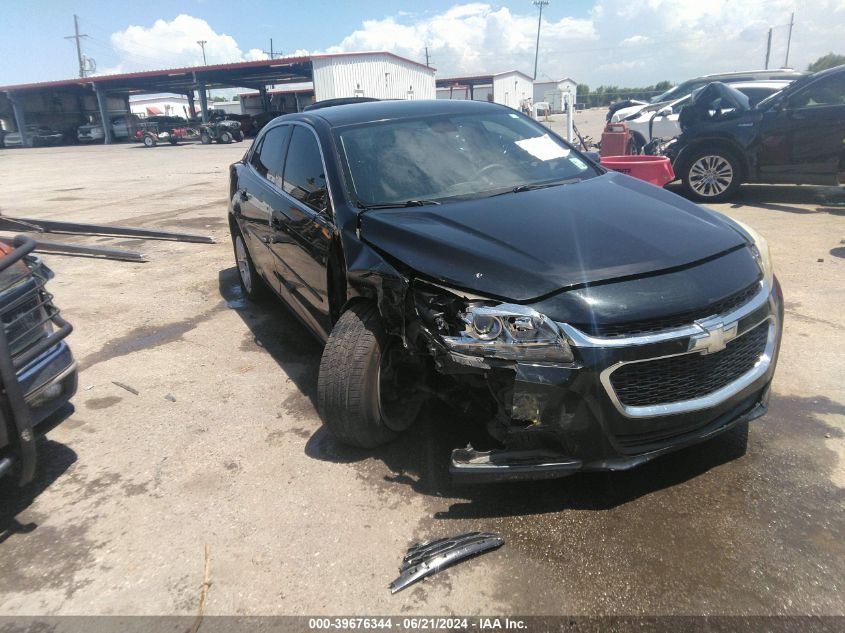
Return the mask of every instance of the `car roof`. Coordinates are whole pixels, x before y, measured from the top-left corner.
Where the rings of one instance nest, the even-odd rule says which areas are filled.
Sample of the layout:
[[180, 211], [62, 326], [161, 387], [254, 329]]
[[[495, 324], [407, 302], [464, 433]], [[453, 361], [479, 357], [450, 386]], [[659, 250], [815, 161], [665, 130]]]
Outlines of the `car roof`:
[[806, 76], [808, 72], [798, 71], [793, 69], [783, 68], [781, 69], [738, 71], [723, 73], [710, 74], [699, 77], [698, 79], [710, 79], [715, 81], [719, 78], [729, 79], [734, 77], [745, 76], [753, 77], [758, 75], [768, 77], [773, 79], [776, 77], [791, 77], [796, 78]]
[[462, 100], [387, 100], [332, 106], [300, 113], [285, 115], [282, 119], [286, 121], [316, 117], [323, 118], [332, 128], [375, 121], [410, 118], [428, 115], [468, 114], [488, 112], [505, 109], [511, 111], [507, 106], [485, 102]]

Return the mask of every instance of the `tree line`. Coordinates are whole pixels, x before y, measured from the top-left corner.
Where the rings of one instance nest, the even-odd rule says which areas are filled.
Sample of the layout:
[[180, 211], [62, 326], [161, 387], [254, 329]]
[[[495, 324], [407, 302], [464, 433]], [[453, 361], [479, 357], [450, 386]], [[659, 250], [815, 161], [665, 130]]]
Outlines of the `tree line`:
[[613, 102], [621, 100], [632, 99], [647, 101], [653, 97], [662, 93], [675, 85], [669, 81], [661, 81], [655, 84], [639, 88], [630, 88], [613, 85], [601, 85], [592, 90], [588, 84], [577, 84], [577, 102], [585, 104], [586, 107], [595, 107], [606, 106]]

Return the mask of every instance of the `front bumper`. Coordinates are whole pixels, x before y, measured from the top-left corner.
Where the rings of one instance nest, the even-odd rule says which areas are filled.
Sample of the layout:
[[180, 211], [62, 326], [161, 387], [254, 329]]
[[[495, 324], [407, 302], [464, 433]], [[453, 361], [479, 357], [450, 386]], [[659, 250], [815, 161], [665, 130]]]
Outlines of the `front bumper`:
[[[669, 452], [707, 440], [741, 423], [760, 417], [766, 412], [770, 385], [775, 369], [782, 331], [783, 299], [776, 279], [771, 290], [762, 281], [759, 293], [746, 304], [728, 314], [701, 322], [708, 328], [698, 325], [630, 338], [595, 339], [570, 328], [567, 332], [579, 361], [574, 367], [521, 363], [513, 364], [513, 388], [510, 403], [512, 422], [499, 424], [498, 437], [506, 448], [481, 453], [470, 447], [453, 451], [450, 470], [455, 480], [478, 482], [511, 479], [541, 479], [558, 477], [586, 470], [626, 470]], [[757, 328], [767, 328], [765, 348], [751, 368], [709, 393], [650, 406], [628, 406], [616, 393], [611, 378], [618, 369], [638, 363], [676, 357], [698, 357], [713, 341], [708, 334], [710, 328], [724, 337], [727, 330], [737, 342]]]

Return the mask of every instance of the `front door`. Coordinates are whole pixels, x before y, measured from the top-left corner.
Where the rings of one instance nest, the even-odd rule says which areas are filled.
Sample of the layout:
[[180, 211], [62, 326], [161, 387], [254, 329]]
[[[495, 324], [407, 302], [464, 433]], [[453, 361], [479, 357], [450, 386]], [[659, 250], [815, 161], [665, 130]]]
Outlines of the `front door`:
[[278, 200], [282, 186], [282, 176], [284, 157], [290, 134], [290, 129], [287, 125], [270, 129], [263, 137], [258, 148], [254, 151], [250, 160], [250, 169], [244, 171], [243, 180], [240, 184], [241, 189], [235, 193], [236, 201], [240, 207], [240, 219], [243, 233], [255, 265], [259, 272], [273, 288], [279, 291], [279, 283], [275, 275], [275, 264], [269, 247], [272, 236], [271, 222], [274, 206], [278, 204]]
[[315, 329], [327, 335], [331, 328], [327, 290], [327, 257], [333, 223], [324, 166], [316, 135], [312, 129], [303, 125], [294, 125], [284, 168], [283, 190], [285, 194], [279, 204], [274, 206], [272, 222], [273, 237], [270, 246], [275, 258], [276, 272], [292, 297], [301, 307], [300, 313]]

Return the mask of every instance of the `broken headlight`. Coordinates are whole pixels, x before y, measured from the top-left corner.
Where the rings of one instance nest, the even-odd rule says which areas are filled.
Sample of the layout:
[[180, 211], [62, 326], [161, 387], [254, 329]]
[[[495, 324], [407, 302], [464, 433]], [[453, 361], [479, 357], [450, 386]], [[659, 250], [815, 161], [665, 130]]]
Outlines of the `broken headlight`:
[[466, 308], [458, 313], [459, 331], [457, 336], [441, 336], [448, 349], [458, 353], [498, 358], [508, 360], [569, 363], [574, 360], [572, 351], [556, 323], [546, 316], [528, 307], [514, 304], [489, 305], [478, 303], [469, 303]]

